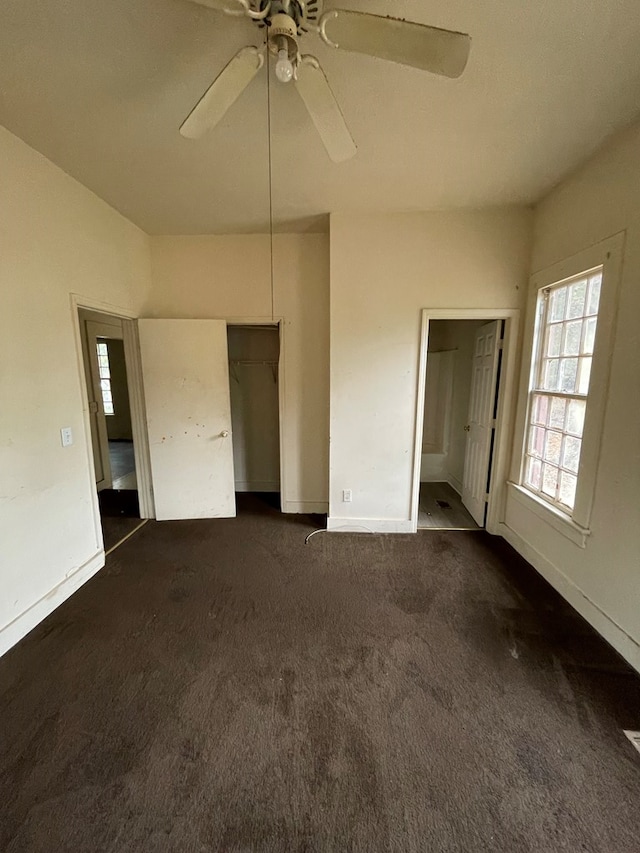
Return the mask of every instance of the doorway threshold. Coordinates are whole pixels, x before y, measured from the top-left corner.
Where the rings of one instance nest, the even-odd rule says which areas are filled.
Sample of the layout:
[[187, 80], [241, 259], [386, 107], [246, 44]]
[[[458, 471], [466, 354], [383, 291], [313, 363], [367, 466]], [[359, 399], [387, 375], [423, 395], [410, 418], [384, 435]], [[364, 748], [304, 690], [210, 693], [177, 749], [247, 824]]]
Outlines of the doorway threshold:
[[116, 542], [107, 549], [105, 551], [105, 557], [112, 553], [114, 551], [137, 532], [148, 522], [148, 519], [128, 519], [131, 521], [136, 521], [138, 522], [132, 529], [127, 532]]

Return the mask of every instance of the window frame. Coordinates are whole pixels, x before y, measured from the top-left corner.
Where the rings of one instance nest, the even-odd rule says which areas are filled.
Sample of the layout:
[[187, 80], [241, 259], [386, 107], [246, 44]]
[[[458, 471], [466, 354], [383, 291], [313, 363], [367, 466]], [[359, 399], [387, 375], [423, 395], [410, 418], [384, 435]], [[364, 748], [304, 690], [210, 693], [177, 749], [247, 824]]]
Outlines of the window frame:
[[[95, 344], [98, 361], [98, 380], [100, 384], [102, 410], [105, 417], [113, 417], [115, 414], [115, 407], [113, 397], [113, 390], [111, 372], [111, 363], [109, 353], [108, 338], [96, 338]], [[106, 407], [107, 401], [105, 400], [104, 391], [106, 390], [102, 384], [104, 380], [109, 383], [109, 393], [111, 396], [110, 405], [111, 403], [111, 411], [107, 411]], [[103, 368], [99, 359], [106, 354], [107, 362], [108, 377], [102, 375]], [[101, 345], [105, 347], [106, 352], [104, 355], [100, 350]]]
[[[526, 415], [525, 438], [520, 476], [520, 485], [530, 493], [574, 520], [575, 505], [571, 508], [557, 497], [552, 497], [543, 491], [542, 486], [538, 490], [527, 482], [526, 471], [528, 457], [535, 458], [528, 449], [531, 430], [535, 425], [532, 419], [532, 408], [536, 396], [552, 399], [577, 400], [584, 401], [586, 413], [592, 393], [592, 388], [590, 380], [586, 393], [576, 391], [549, 390], [544, 388], [545, 352], [549, 331], [552, 326], [572, 322], [570, 318], [555, 322], [550, 316], [551, 297], [553, 292], [577, 282], [588, 280], [595, 275], [599, 275], [603, 279], [603, 266], [599, 265], [593, 268], [537, 289], [536, 308], [534, 322], [534, 333]], [[584, 321], [595, 316], [596, 322], [595, 338], [598, 336], [598, 322], [600, 318], [600, 308], [595, 315], [589, 315], [583, 312], [578, 318], [572, 318], [582, 322], [581, 345], [585, 332]], [[566, 471], [575, 475], [577, 484], [581, 475], [582, 453], [580, 451], [580, 459], [577, 471]], [[589, 357], [593, 365], [593, 351], [589, 356], [577, 355], [579, 372], [581, 358]], [[567, 436], [577, 435], [564, 428], [555, 430]], [[558, 464], [549, 463], [560, 472], [564, 470], [561, 459]], [[584, 423], [580, 437], [581, 449], [584, 436]]]
[[[620, 233], [573, 256], [536, 273], [531, 277], [526, 331], [523, 343], [523, 368], [511, 480], [509, 484], [511, 493], [522, 503], [581, 547], [585, 547], [592, 512], [612, 357], [612, 345], [624, 244], [624, 233]], [[582, 444], [574, 506], [572, 512], [560, 504], [541, 497], [524, 485], [524, 480], [529, 423], [530, 405], [540, 343], [538, 312], [540, 291], [559, 285], [598, 268], [602, 268], [602, 282], [591, 373], [582, 438]]]

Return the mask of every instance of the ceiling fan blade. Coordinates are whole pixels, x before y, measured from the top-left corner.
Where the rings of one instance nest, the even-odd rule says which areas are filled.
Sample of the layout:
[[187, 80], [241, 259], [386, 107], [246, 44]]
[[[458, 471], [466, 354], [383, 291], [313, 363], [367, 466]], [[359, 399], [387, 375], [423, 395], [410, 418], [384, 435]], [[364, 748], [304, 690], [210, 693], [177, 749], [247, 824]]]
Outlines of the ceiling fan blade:
[[264, 64], [264, 52], [252, 45], [241, 49], [231, 60], [203, 95], [181, 126], [180, 133], [186, 138], [197, 139], [217, 124], [253, 79]]
[[355, 155], [357, 148], [346, 125], [343, 115], [320, 65], [315, 57], [303, 54], [298, 63], [296, 87], [311, 117], [331, 160], [337, 163], [345, 161]]
[[190, 0], [193, 2], [233, 16], [246, 16], [255, 20], [262, 20], [269, 16], [271, 3], [267, 2], [262, 3], [262, 8], [258, 10], [252, 7], [250, 0]]
[[417, 68], [451, 78], [458, 78], [465, 69], [470, 51], [471, 39], [469, 35], [394, 18], [343, 10], [330, 10], [322, 16], [319, 27], [321, 36], [328, 44], [342, 49], [361, 53]]
[[241, 0], [190, 0], [192, 2], [211, 8], [217, 11], [224, 12], [228, 14], [239, 15], [246, 13], [247, 4]]

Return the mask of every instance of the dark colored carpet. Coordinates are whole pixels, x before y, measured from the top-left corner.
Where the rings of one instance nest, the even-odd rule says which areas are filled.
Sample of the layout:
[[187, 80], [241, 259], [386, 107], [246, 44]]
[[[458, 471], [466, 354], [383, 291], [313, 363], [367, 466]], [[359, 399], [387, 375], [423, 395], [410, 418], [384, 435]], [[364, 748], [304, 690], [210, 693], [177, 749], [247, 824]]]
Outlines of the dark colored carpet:
[[126, 536], [136, 529], [141, 522], [140, 517], [117, 517], [101, 516], [101, 522], [105, 552], [108, 551]]
[[640, 758], [620, 729], [640, 727], [640, 681], [508, 547], [482, 533], [424, 532], [416, 536], [379, 536], [321, 533], [303, 545], [311, 526], [303, 519], [282, 516], [251, 498], [242, 498], [246, 514], [235, 520], [149, 524], [114, 552], [105, 569], [0, 661], [0, 848], [4, 851], [114, 851], [308, 851], [465, 851], [636, 853], [640, 848]]

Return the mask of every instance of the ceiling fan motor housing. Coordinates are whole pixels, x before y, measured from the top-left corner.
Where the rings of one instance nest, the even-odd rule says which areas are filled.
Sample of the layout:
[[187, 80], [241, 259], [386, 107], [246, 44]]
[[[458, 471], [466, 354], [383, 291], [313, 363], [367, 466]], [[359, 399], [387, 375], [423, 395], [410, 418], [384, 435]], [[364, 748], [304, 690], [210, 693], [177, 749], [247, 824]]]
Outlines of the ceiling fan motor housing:
[[286, 42], [286, 44], [290, 61], [293, 60], [298, 56], [297, 25], [293, 18], [284, 13], [277, 13], [271, 17], [269, 29], [268, 42], [269, 50], [276, 55]]

